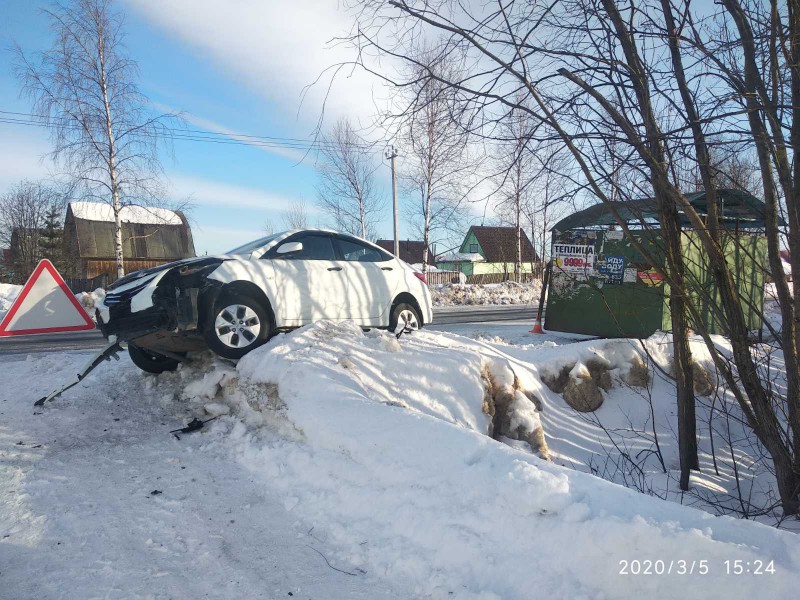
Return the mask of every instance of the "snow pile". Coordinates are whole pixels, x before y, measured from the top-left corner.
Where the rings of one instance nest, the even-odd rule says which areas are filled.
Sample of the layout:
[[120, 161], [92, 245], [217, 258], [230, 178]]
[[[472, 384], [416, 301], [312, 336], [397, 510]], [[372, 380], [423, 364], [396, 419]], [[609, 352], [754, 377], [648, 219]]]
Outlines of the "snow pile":
[[22, 289], [23, 286], [11, 284], [0, 283], [0, 319], [2, 319], [10, 308]]
[[[327, 559], [353, 573], [375, 573], [414, 595], [463, 598], [530, 598], [532, 589], [541, 597], [738, 597], [762, 594], [767, 584], [771, 597], [788, 597], [799, 583], [800, 538], [756, 523], [720, 518], [673, 503], [666, 503], [588, 475], [542, 461], [530, 452], [494, 442], [486, 434], [490, 422], [484, 409], [485, 391], [481, 371], [489, 371], [495, 387], [507, 389], [517, 379], [544, 402], [545, 431], [554, 425], [553, 443], [592, 450], [599, 436], [587, 429], [570, 432], [571, 410], [540, 383], [538, 363], [516, 358], [531, 349], [498, 348], [450, 335], [422, 332], [396, 340], [385, 332], [364, 333], [351, 324], [318, 323], [277, 338], [242, 359], [236, 367], [220, 362], [159, 377], [155, 392], [163, 393], [183, 384], [182, 396], [209, 414], [221, 414], [212, 427], [221, 444], [233, 444], [236, 455], [265, 489], [277, 493], [301, 531], [312, 531], [336, 550]], [[569, 362], [586, 364], [599, 355], [609, 368], [622, 369], [633, 355], [622, 343], [584, 343], [572, 348], [539, 348], [543, 372], [557, 373]], [[725, 561], [774, 561], [776, 575], [740, 578], [725, 575]], [[665, 575], [622, 575], [626, 562], [660, 560]], [[520, 414], [518, 424], [531, 415]]]
[[[475, 348], [454, 348], [443, 351], [441, 347], [397, 340], [395, 335], [375, 329], [365, 333], [354, 322], [334, 323], [321, 321], [285, 335], [280, 335], [269, 343], [269, 351], [259, 350], [246, 355], [234, 369], [223, 361], [217, 361], [201, 378], [186, 385], [182, 396], [205, 402], [219, 400], [218, 395], [251, 425], [267, 424], [272, 413], [263, 411], [277, 408], [276, 397], [297, 397], [290, 420], [302, 408], [303, 430], [311, 425], [320, 428], [327, 424], [332, 406], [320, 411], [319, 403], [324, 389], [324, 404], [357, 401], [364, 404], [376, 403], [425, 415], [486, 435], [491, 431], [491, 417], [485, 410], [486, 384], [483, 371], [502, 372], [513, 381], [513, 374], [508, 366], [483, 357]], [[315, 418], [322, 418], [325, 422], [313, 424]]]
[[541, 282], [537, 280], [531, 283], [525, 284], [509, 281], [497, 284], [452, 284], [433, 286], [430, 289], [434, 306], [479, 305], [502, 305], [525, 304], [538, 304], [541, 290]]
[[104, 289], [99, 288], [91, 292], [80, 292], [74, 296], [92, 318], [94, 318], [95, 312], [95, 308], [104, 300], [106, 293]]

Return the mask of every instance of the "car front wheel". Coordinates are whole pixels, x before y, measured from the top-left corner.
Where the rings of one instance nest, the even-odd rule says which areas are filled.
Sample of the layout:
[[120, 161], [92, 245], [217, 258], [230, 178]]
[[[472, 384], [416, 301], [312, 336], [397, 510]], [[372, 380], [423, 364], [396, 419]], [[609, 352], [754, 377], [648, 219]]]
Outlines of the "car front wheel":
[[399, 303], [393, 307], [390, 319], [389, 330], [393, 332], [397, 332], [399, 328], [414, 331], [419, 330], [422, 326], [422, 320], [418, 310], [413, 305], [406, 303]]
[[168, 371], [172, 371], [176, 370], [179, 364], [179, 360], [162, 355], [158, 353], [138, 346], [131, 342], [128, 342], [128, 353], [133, 363], [142, 370], [149, 373], [158, 374]]
[[229, 292], [222, 295], [217, 301], [204, 333], [207, 343], [211, 350], [221, 357], [231, 359], [238, 359], [267, 341], [271, 329], [271, 321], [266, 310], [258, 300], [247, 295]]

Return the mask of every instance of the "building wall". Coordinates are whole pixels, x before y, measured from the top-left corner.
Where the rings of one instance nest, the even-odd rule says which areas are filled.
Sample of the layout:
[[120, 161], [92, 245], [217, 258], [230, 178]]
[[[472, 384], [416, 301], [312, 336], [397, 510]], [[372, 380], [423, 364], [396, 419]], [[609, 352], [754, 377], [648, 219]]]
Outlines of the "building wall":
[[[766, 238], [760, 235], [735, 235], [730, 234], [722, 236], [722, 247], [739, 295], [748, 329], [756, 331], [761, 328], [762, 322], [760, 314], [763, 307], [765, 273], [768, 263]], [[701, 319], [711, 332], [722, 335], [726, 333], [723, 317], [718, 308], [722, 305], [720, 294], [709, 268], [709, 260], [696, 233], [689, 231], [682, 234], [682, 248], [687, 271], [687, 280], [690, 297], [696, 305], [700, 307]], [[672, 327], [667, 304], [664, 321], [665, 327]]]
[[[515, 271], [514, 262], [496, 263], [486, 263], [475, 263], [475, 267], [474, 274], [497, 273], [507, 273], [512, 277]], [[521, 266], [521, 271], [524, 273], [528, 273], [534, 270], [533, 265], [529, 262], [523, 262]]]
[[467, 253], [474, 252], [469, 248], [473, 245], [477, 245], [477, 249], [476, 251], [486, 258], [483, 250], [478, 242], [477, 238], [472, 230], [470, 230], [462, 243], [460, 250], [461, 253]]
[[[445, 270], [459, 271], [466, 275], [481, 274], [502, 274], [507, 273], [509, 277], [513, 277], [514, 271], [514, 262], [498, 263], [476, 262], [477, 263], [467, 262], [440, 262], [436, 265], [438, 269]], [[535, 271], [535, 266], [529, 262], [522, 264], [522, 273], [529, 273]]]
[[437, 269], [448, 271], [454, 271], [464, 273], [465, 275], [469, 275], [473, 274], [473, 263], [467, 262], [439, 262], [435, 265]]

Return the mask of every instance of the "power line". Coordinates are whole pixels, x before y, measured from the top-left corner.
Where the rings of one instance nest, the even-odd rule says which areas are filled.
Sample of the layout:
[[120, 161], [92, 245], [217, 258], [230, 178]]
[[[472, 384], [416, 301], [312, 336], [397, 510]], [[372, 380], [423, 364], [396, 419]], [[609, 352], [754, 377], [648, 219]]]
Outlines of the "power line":
[[[162, 129], [168, 137], [183, 141], [257, 147], [268, 149], [284, 149], [305, 151], [330, 149], [340, 144], [318, 139], [285, 138], [276, 136], [258, 135], [238, 133], [224, 133], [207, 130], [169, 127], [163, 126]], [[0, 110], [0, 124], [20, 125], [47, 128], [52, 126], [51, 119], [45, 116], [4, 110]], [[359, 143], [345, 143], [345, 145], [358, 148], [365, 151], [375, 150], [375, 144]], [[81, 129], [80, 125], [76, 123], [65, 126], [75, 129]], [[160, 137], [156, 135], [144, 132], [139, 134], [151, 137]]]

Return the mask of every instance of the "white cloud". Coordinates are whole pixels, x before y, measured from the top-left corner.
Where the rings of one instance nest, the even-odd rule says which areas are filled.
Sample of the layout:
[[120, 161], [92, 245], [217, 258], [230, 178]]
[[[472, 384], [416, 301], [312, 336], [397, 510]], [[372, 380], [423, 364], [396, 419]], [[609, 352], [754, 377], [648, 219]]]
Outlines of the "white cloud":
[[[255, 188], [229, 184], [221, 181], [212, 180], [186, 175], [171, 175], [170, 179], [173, 195], [178, 200], [187, 199], [194, 204], [202, 206], [210, 206], [222, 209], [229, 207], [237, 207], [266, 212], [280, 212], [286, 210], [294, 202], [301, 200], [299, 196], [293, 197], [276, 194]], [[306, 208], [310, 212], [316, 209], [310, 206]]]
[[[126, 0], [130, 6], [159, 27], [205, 53], [220, 69], [285, 110], [291, 118], [297, 114], [304, 88], [315, 81], [326, 68], [351, 58], [351, 51], [341, 47], [330, 47], [331, 39], [346, 33], [352, 25], [352, 17], [340, 9], [341, 3], [336, 0], [303, 0], [281, 1], [246, 0]], [[334, 115], [349, 114], [357, 118], [368, 119], [374, 111], [372, 91], [375, 80], [363, 71], [348, 71], [337, 78], [328, 101], [326, 113]], [[313, 123], [319, 118], [323, 99], [327, 91], [327, 83], [325, 78], [311, 89], [303, 102], [302, 116]]]

